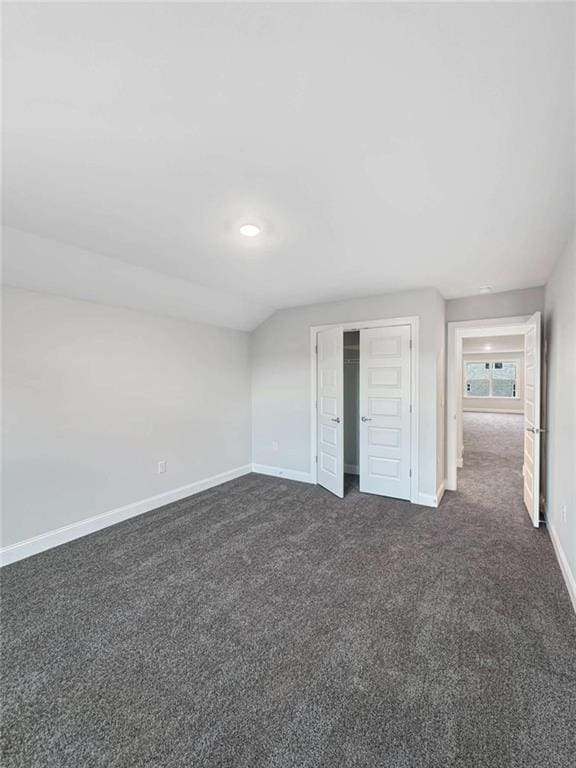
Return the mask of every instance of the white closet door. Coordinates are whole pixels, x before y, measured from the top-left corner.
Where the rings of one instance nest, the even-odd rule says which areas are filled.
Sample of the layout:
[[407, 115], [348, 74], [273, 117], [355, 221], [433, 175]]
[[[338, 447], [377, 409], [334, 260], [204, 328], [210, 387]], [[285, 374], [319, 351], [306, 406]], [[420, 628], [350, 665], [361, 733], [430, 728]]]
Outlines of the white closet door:
[[411, 326], [391, 326], [382, 328], [364, 329], [360, 331], [360, 491], [403, 499], [410, 499], [411, 421]]
[[343, 406], [343, 331], [342, 326], [318, 332], [317, 339], [317, 458], [318, 465], [317, 476], [318, 483], [339, 497], [344, 496]]
[[539, 527], [540, 512], [539, 507], [540, 483], [540, 457], [541, 409], [540, 405], [541, 357], [541, 312], [536, 312], [527, 323], [528, 330], [525, 336], [525, 392], [523, 482], [523, 499], [534, 527]]

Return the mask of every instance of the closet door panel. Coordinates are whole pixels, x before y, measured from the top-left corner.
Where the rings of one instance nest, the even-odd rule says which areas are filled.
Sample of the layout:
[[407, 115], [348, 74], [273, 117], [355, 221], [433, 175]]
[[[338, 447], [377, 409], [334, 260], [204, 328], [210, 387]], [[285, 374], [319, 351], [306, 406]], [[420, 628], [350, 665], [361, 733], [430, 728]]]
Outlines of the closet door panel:
[[344, 496], [344, 455], [343, 408], [343, 329], [339, 327], [319, 332], [317, 336], [317, 483], [340, 497]]
[[361, 420], [360, 443], [360, 491], [404, 499], [410, 499], [411, 415], [410, 407], [411, 347], [411, 326], [391, 326], [381, 328], [363, 329], [360, 333], [360, 408]]

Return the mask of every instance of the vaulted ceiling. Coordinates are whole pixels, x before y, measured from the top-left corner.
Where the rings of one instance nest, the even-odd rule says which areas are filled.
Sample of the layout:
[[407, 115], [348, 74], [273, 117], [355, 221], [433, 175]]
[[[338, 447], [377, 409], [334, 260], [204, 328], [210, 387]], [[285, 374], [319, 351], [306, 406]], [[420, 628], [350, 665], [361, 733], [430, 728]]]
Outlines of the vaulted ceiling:
[[[152, 295], [154, 280], [189, 304], [190, 319], [202, 319], [202, 294], [213, 310], [209, 321], [244, 328], [253, 327], [276, 308], [434, 285], [447, 298], [474, 294], [486, 283], [499, 291], [543, 284], [574, 223], [574, 5], [568, 3], [374, 4], [13, 3], [4, 5], [4, 221], [8, 226], [82, 250], [100, 275], [99, 300], [112, 300], [125, 289]], [[64, 263], [74, 261], [74, 250], [47, 265], [42, 249], [6, 251], [6, 280], [42, 287], [43, 271], [55, 292], [81, 293], [83, 273], [72, 276]], [[238, 228], [246, 220], [261, 225], [262, 235], [243, 239]]]

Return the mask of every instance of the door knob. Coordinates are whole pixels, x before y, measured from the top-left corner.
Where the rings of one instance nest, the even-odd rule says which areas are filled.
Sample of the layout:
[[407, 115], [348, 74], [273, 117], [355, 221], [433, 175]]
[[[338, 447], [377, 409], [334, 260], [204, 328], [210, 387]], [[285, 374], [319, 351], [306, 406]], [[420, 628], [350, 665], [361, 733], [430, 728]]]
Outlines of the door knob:
[[339, 423], [340, 423], [340, 418], [338, 417], [330, 419], [334, 422]]
[[362, 422], [365, 422], [372, 421], [372, 418], [367, 418], [369, 417], [362, 416], [361, 418]]
[[528, 427], [527, 426], [526, 431], [534, 433], [534, 434], [545, 433], [547, 430], [543, 428]]

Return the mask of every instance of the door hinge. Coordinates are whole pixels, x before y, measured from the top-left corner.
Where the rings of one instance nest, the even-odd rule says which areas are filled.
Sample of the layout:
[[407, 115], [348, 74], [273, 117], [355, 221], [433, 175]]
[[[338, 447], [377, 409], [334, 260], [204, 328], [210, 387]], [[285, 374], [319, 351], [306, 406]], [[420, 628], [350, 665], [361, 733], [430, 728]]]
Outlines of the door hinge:
[[409, 349], [412, 349], [413, 344], [412, 339], [410, 339], [409, 344]]
[[316, 345], [315, 348], [315, 353], [317, 356], [318, 352], [318, 345]]
[[411, 403], [409, 407], [409, 412], [412, 413], [413, 409], [413, 407]]
[[412, 475], [412, 469], [409, 469], [409, 476], [411, 479]]
[[318, 456], [315, 456], [315, 462], [317, 465], [318, 461]]

